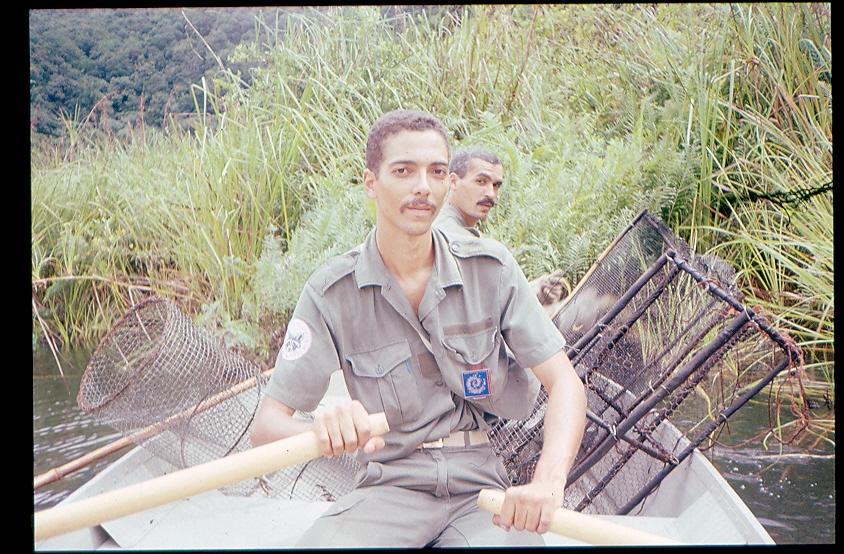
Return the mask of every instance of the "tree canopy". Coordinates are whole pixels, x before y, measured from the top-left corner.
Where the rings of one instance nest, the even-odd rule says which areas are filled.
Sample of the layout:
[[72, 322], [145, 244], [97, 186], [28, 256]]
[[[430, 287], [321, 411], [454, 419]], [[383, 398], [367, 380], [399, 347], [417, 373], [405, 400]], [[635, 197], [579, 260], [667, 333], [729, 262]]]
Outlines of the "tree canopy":
[[193, 8], [184, 10], [173, 8], [150, 8], [146, 9], [75, 9], [30, 11], [30, 109], [32, 130], [37, 133], [57, 136], [65, 132], [61, 114], [80, 120], [95, 108], [104, 112], [111, 130], [117, 132], [130, 124], [161, 125], [167, 113], [193, 112], [194, 108], [190, 87], [205, 75], [217, 69], [217, 63], [203, 39], [224, 62], [237, 44], [254, 36], [258, 8]]

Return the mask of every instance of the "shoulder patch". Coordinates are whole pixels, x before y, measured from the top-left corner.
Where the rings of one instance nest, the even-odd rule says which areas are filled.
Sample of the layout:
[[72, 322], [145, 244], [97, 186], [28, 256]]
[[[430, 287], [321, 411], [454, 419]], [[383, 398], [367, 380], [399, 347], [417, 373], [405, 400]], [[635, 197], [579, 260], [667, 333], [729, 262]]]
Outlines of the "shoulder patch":
[[343, 254], [333, 257], [320, 268], [313, 273], [308, 282], [311, 287], [323, 297], [327, 290], [334, 284], [347, 275], [353, 272], [360, 250], [359, 246]]
[[306, 322], [297, 318], [293, 318], [289, 323], [286, 332], [284, 341], [280, 351], [282, 358], [287, 361], [294, 361], [300, 358], [307, 353], [310, 348], [312, 341], [312, 334], [310, 329]]
[[480, 237], [450, 237], [449, 246], [450, 251], [456, 256], [460, 258], [468, 258], [482, 256], [491, 257], [505, 265], [512, 256], [504, 245], [499, 242], [492, 239]]

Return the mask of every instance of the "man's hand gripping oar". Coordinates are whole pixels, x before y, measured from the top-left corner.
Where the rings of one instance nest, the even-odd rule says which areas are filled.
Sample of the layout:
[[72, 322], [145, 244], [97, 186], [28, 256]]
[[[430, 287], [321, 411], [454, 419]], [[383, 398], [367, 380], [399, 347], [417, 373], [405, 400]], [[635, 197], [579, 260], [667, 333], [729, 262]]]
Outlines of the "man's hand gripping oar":
[[[51, 537], [98, 524], [247, 479], [254, 478], [325, 455], [354, 450], [349, 442], [337, 442], [340, 438], [349, 437], [348, 430], [341, 426], [336, 418], [330, 417], [325, 425], [315, 421], [311, 430], [238, 453], [86, 499], [37, 512], [34, 516], [35, 540], [40, 541]], [[385, 415], [378, 413], [366, 416], [364, 421], [357, 412], [358, 423], [369, 430], [363, 443], [367, 452], [384, 446], [382, 435], [389, 430]]]

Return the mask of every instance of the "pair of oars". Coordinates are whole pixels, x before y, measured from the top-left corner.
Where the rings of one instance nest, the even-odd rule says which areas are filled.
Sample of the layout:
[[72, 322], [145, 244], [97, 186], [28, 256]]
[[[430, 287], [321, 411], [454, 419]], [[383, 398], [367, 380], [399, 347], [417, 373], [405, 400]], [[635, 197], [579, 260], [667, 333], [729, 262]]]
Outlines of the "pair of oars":
[[[257, 477], [317, 458], [322, 454], [316, 433], [309, 431], [296, 435], [202, 464], [75, 502], [50, 508], [34, 514], [35, 538], [36, 542], [108, 521], [245, 480]], [[607, 522], [595, 517], [560, 508], [555, 514], [551, 527], [552, 532], [591, 544], [616, 545], [671, 544], [672, 540]], [[505, 493], [501, 491], [482, 490], [477, 502], [481, 508], [492, 513], [500, 513]], [[373, 435], [382, 435], [389, 430], [385, 415], [378, 413], [369, 415]]]

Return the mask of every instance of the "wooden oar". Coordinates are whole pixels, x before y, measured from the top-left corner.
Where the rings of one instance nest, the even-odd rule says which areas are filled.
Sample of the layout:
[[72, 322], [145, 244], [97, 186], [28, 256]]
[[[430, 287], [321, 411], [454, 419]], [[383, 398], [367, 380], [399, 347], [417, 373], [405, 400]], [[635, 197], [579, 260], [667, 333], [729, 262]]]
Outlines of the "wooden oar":
[[[681, 544], [674, 540], [609, 522], [596, 517], [567, 509], [559, 508], [555, 513], [550, 528], [551, 532], [593, 545], [662, 545]], [[485, 489], [480, 492], [477, 503], [480, 508], [491, 513], [500, 515], [506, 492], [499, 490]]]
[[226, 390], [160, 422], [155, 423], [128, 436], [123, 437], [102, 447], [98, 448], [63, 465], [40, 474], [34, 478], [34, 491], [111, 454], [126, 448], [162, 431], [178, 420], [205, 410], [246, 390], [254, 385], [262, 377], [267, 377], [272, 374], [274, 367], [266, 370], [260, 375], [244, 381]]
[[[39, 541], [118, 518], [247, 479], [254, 478], [291, 466], [317, 458], [322, 455], [317, 436], [311, 430], [296, 435], [202, 464], [75, 502], [34, 513], [35, 541]], [[387, 419], [383, 413], [369, 415], [372, 435], [382, 435], [388, 431]]]

